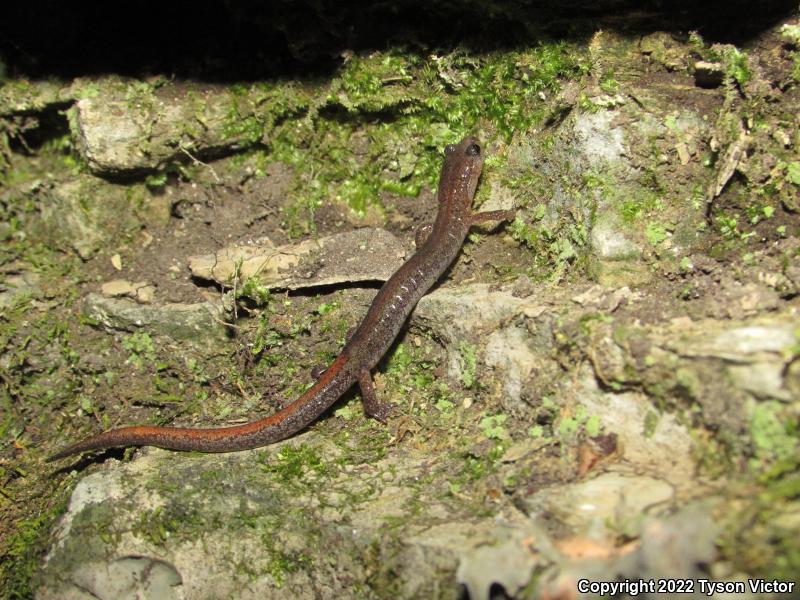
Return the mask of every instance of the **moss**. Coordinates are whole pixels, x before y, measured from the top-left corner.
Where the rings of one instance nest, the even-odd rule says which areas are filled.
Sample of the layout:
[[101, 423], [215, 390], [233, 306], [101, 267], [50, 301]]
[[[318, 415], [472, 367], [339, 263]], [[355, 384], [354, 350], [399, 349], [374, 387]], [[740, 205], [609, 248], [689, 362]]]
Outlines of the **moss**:
[[[258, 277], [250, 277], [244, 279], [241, 284], [234, 289], [234, 298], [239, 299], [246, 298], [254, 302], [256, 306], [264, 308], [268, 306], [271, 298], [271, 292], [270, 288], [264, 285]], [[237, 281], [239, 277], [238, 273], [240, 268], [241, 263], [236, 265], [233, 281]]]
[[691, 32], [689, 39], [689, 44], [704, 60], [723, 63], [727, 77], [742, 87], [749, 81], [752, 75], [748, 66], [746, 54], [738, 49], [734, 46], [727, 44], [715, 44], [711, 46], [707, 46], [701, 36], [695, 32]]
[[301, 570], [309, 570], [312, 565], [312, 561], [307, 554], [300, 552], [288, 552], [280, 546], [274, 535], [269, 532], [265, 532], [261, 539], [267, 556], [267, 565], [265, 570], [272, 576], [278, 588], [282, 587], [287, 576]]
[[589, 415], [586, 411], [585, 407], [579, 405], [572, 416], [563, 416], [557, 420], [554, 426], [554, 435], [565, 440], [573, 440], [580, 435], [584, 435], [590, 437], [597, 437], [601, 431], [601, 426], [599, 418], [595, 415]]
[[508, 416], [503, 414], [499, 414], [497, 415], [493, 415], [482, 418], [479, 424], [479, 427], [483, 434], [487, 439], [500, 440], [508, 439], [509, 435], [508, 432], [504, 425], [508, 419]]
[[464, 460], [460, 469], [453, 483], [456, 485], [465, 485], [482, 480], [497, 472], [503, 454], [506, 448], [504, 444], [495, 444], [485, 454], [479, 455], [468, 453], [464, 456]]
[[742, 88], [751, 79], [752, 75], [749, 68], [745, 54], [736, 48], [730, 47], [723, 52], [723, 57], [726, 68], [726, 75], [733, 79]]
[[750, 424], [750, 433], [757, 463], [786, 460], [796, 455], [800, 447], [799, 433], [795, 424], [784, 414], [789, 411], [785, 406], [776, 401], [765, 401], [757, 404], [751, 413]]
[[272, 475], [285, 484], [295, 482], [311, 474], [322, 477], [328, 473], [328, 465], [327, 460], [323, 458], [318, 449], [304, 444], [296, 447], [285, 446], [261, 466], [263, 471]]
[[[588, 249], [588, 233], [585, 223], [577, 218], [573, 212], [559, 222], [548, 226], [534, 226], [526, 224], [522, 219], [518, 218], [511, 224], [511, 233], [513, 238], [533, 250], [533, 265], [527, 273], [534, 281], [550, 280], [555, 282], [571, 270], [578, 271], [587, 264], [589, 258]], [[534, 219], [541, 215], [544, 207], [534, 212]]]
[[[278, 83], [270, 92], [270, 100], [282, 94], [284, 102], [263, 106], [252, 116], [245, 116], [237, 102], [231, 106], [229, 135], [255, 140], [269, 138], [272, 159], [292, 165], [297, 175], [285, 211], [286, 227], [292, 237], [314, 232], [314, 214], [321, 204], [335, 198], [361, 215], [371, 206], [379, 207], [381, 192], [416, 196], [423, 186], [434, 188], [439, 172], [443, 146], [478, 128], [494, 130], [508, 140], [518, 132], [527, 131], [543, 118], [545, 107], [541, 94], [557, 92], [561, 79], [583, 75], [587, 68], [584, 56], [574, 47], [562, 43], [541, 45], [528, 51], [473, 57], [460, 52], [431, 57], [391, 51], [351, 57], [323, 93], [321, 87], [311, 93], [303, 89], [301, 101], [291, 101], [292, 93], [301, 89]], [[363, 156], [353, 156], [353, 136], [358, 136], [366, 142]], [[307, 97], [322, 94], [322, 100], [309, 106]], [[348, 119], [337, 118], [337, 109], [351, 114]], [[283, 110], [285, 118], [279, 120], [269, 116]], [[381, 115], [376, 119], [365, 120], [371, 115]]]
[[648, 241], [652, 245], [657, 246], [667, 238], [666, 228], [658, 223], [652, 222], [647, 224], [645, 231], [645, 235]]
[[475, 385], [476, 381], [477, 355], [477, 347], [464, 341], [459, 343], [459, 353], [463, 361], [463, 366], [461, 376], [461, 382], [465, 388], [470, 389]]
[[185, 539], [192, 536], [193, 532], [199, 527], [198, 513], [189, 514], [183, 510], [178, 514], [171, 510], [159, 507], [152, 510], [146, 510], [141, 514], [138, 522], [133, 528], [133, 533], [155, 546], [164, 546], [170, 538], [179, 537]]
[[645, 416], [643, 427], [643, 434], [645, 438], [651, 438], [655, 433], [657, 429], [660, 418], [659, 414], [655, 411], [649, 410]]
[[3, 590], [0, 595], [10, 600], [20, 600], [33, 597], [34, 578], [40, 567], [41, 556], [51, 542], [50, 533], [52, 527], [58, 517], [64, 510], [66, 503], [60, 503], [55, 506], [36, 516], [29, 518], [24, 518], [14, 523], [12, 531], [0, 546], [3, 554], [3, 559], [0, 563], [0, 579], [3, 583]]
[[143, 367], [145, 361], [152, 363], [156, 362], [156, 352], [153, 340], [149, 334], [145, 332], [138, 332], [130, 335], [124, 338], [121, 345], [126, 350], [130, 352], [128, 362], [140, 369]]
[[620, 86], [619, 82], [615, 79], [613, 71], [606, 71], [601, 77], [599, 82], [599, 86], [601, 90], [608, 94], [615, 94], [620, 90]]
[[386, 363], [385, 374], [389, 380], [392, 388], [399, 390], [407, 386], [417, 392], [429, 392], [433, 386], [434, 378], [432, 370], [434, 365], [426, 354], [424, 349], [404, 343], [400, 343], [391, 351]]
[[794, 581], [800, 566], [800, 540], [797, 535], [797, 519], [800, 512], [800, 462], [796, 453], [771, 464], [770, 468], [762, 471], [758, 478], [759, 487], [755, 492], [751, 484], [744, 492], [750, 501], [742, 503], [733, 510], [728, 510], [725, 533], [721, 536], [720, 545], [723, 556], [732, 562], [739, 570], [785, 581]]

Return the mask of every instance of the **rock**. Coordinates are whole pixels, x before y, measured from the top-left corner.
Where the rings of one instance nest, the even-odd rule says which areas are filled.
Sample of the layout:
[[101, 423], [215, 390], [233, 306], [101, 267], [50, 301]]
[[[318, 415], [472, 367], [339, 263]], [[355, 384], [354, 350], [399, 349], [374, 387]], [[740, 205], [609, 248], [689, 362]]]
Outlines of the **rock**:
[[638, 537], [640, 533], [641, 515], [651, 508], [668, 502], [675, 494], [673, 487], [666, 481], [647, 476], [614, 472], [606, 472], [586, 481], [550, 487], [528, 499], [530, 512], [537, 514], [545, 511], [552, 518], [558, 519], [574, 535], [602, 540], [613, 531], [631, 538]]
[[[588, 110], [574, 110], [559, 125], [546, 149], [523, 143], [509, 149], [509, 171], [522, 177], [532, 177], [535, 183], [527, 193], [528, 205], [537, 205], [530, 228], [539, 235], [536, 239], [556, 239], [549, 247], [561, 262], [587, 254], [595, 281], [608, 286], [636, 285], [648, 282], [653, 274], [646, 251], [670, 238], [675, 256], [691, 248], [704, 215], [689, 200], [692, 196], [691, 179], [703, 178], [702, 165], [690, 159], [700, 152], [709, 124], [697, 114], [676, 103], [674, 96], [633, 88], [629, 93], [603, 98], [594, 93], [589, 99], [593, 108]], [[671, 179], [672, 186], [668, 190], [651, 174], [659, 171], [656, 161], [666, 164], [677, 154], [676, 167], [686, 172], [685, 177]], [[657, 119], [647, 105], [652, 104], [669, 117]], [[521, 213], [520, 218], [528, 225], [531, 217]], [[630, 103], [628, 97], [638, 98], [642, 99]]]
[[709, 204], [720, 195], [727, 184], [733, 176], [739, 166], [740, 162], [746, 158], [746, 153], [751, 143], [751, 138], [741, 122], [736, 122], [737, 134], [736, 138], [731, 141], [717, 162], [718, 167], [716, 175], [714, 179], [707, 189], [706, 194], [706, 200]]
[[154, 298], [155, 286], [149, 285], [145, 282], [140, 282], [132, 283], [126, 280], [112, 280], [101, 285], [101, 294], [106, 297], [128, 297], [133, 298], [144, 304], [150, 304]]
[[791, 351], [796, 341], [793, 325], [789, 322], [783, 322], [777, 319], [772, 323], [765, 321], [761, 325], [754, 323], [750, 325], [724, 327], [719, 323], [709, 322], [704, 326], [695, 322], [693, 335], [686, 335], [669, 346], [685, 357], [716, 357], [730, 362], [747, 364], [765, 360], [776, 359]]
[[[690, 432], [677, 415], [669, 412], [658, 413], [647, 395], [638, 391], [620, 392], [603, 391], [598, 384], [596, 377], [588, 368], [582, 368], [574, 385], [570, 387], [571, 393], [578, 397], [587, 414], [595, 416], [598, 420], [602, 431], [612, 433], [617, 436], [625, 461], [656, 472], [666, 481], [675, 486], [691, 485], [694, 463], [693, 456], [694, 444]], [[648, 420], [655, 417], [655, 424], [648, 428]]]
[[14, 81], [4, 81], [0, 89], [0, 116], [5, 117], [17, 114], [40, 112], [65, 106], [73, 100], [73, 88], [54, 81], [39, 81], [18, 80]]
[[83, 309], [86, 315], [95, 320], [106, 329], [112, 331], [126, 331], [131, 332], [143, 329], [154, 335], [163, 335], [176, 340], [183, 340], [205, 344], [209, 338], [226, 339], [226, 329], [223, 319], [224, 315], [218, 306], [207, 302], [192, 304], [183, 304], [177, 303], [154, 306], [143, 305], [126, 298], [107, 298], [93, 293], [86, 296]]
[[[527, 298], [516, 298], [513, 285], [507, 289], [490, 289], [482, 284], [455, 288], [441, 287], [421, 300], [412, 316], [412, 325], [434, 331], [446, 350], [448, 375], [457, 382], [464, 371], [463, 343], [477, 347], [477, 380], [491, 382], [506, 410], [525, 415], [557, 381], [565, 364], [571, 364], [576, 374], [558, 387], [558, 397], [576, 397], [589, 415], [596, 416], [604, 432], [618, 434], [626, 460], [660, 470], [671, 481], [680, 483], [685, 473], [692, 472], [692, 440], [678, 413], [654, 407], [650, 394], [681, 405], [677, 398], [691, 398], [693, 405], [702, 410], [702, 424], [745, 442], [754, 400], [770, 399], [790, 401], [797, 385], [797, 371], [788, 367], [796, 343], [794, 317], [789, 313], [780, 313], [771, 318], [738, 323], [722, 320], [693, 321], [685, 317], [664, 325], [634, 326], [610, 319], [585, 319], [619, 309], [623, 299], [630, 304], [638, 298], [624, 288], [605, 292], [595, 287], [572, 297], [585, 305], [580, 313], [570, 309], [564, 298], [554, 297], [541, 287]], [[584, 349], [572, 357], [578, 346]]]
[[141, 225], [132, 210], [139, 194], [143, 194], [143, 187], [115, 185], [89, 175], [81, 175], [40, 191], [41, 221], [36, 227], [42, 229], [41, 234], [74, 250], [82, 259], [87, 260], [107, 244], [116, 240], [125, 232]]
[[581, 113], [575, 120], [572, 126], [580, 152], [590, 165], [596, 167], [613, 165], [623, 160], [626, 152], [624, 142], [623, 128], [611, 125], [617, 113], [609, 110], [595, 112]]
[[530, 278], [526, 275], [522, 275], [515, 281], [512, 293], [512, 295], [517, 298], [527, 298], [535, 292], [535, 287]]
[[642, 253], [642, 248], [636, 243], [628, 238], [615, 217], [609, 217], [599, 216], [592, 229], [591, 238], [592, 248], [596, 256], [602, 261], [622, 261], [638, 258]]
[[[216, 597], [267, 600], [273, 598], [360, 598], [377, 572], [365, 566], [370, 557], [381, 565], [380, 577], [390, 577], [399, 598], [441, 597], [443, 572], [459, 572], [464, 581], [480, 587], [488, 576], [509, 586], [526, 583], [533, 557], [516, 556], [508, 567], [477, 573], [483, 547], [501, 548], [508, 559], [532, 531], [527, 518], [517, 512], [492, 518], [456, 513], [439, 500], [437, 480], [420, 485], [431, 467], [424, 454], [389, 457], [347, 469], [335, 460], [344, 450], [331, 443], [322, 445], [313, 433], [257, 451], [199, 456], [155, 450], [143, 451], [134, 462], [108, 461], [104, 469], [84, 478], [77, 484], [42, 568], [37, 600], [92, 597], [137, 598], [142, 589], [152, 594], [155, 587], [166, 595], [189, 600]], [[289, 480], [282, 469], [300, 456], [319, 456], [328, 467], [319, 470], [297, 463]], [[421, 514], [413, 510], [419, 489], [427, 509]], [[400, 531], [386, 535], [386, 519], [397, 521]], [[335, 559], [331, 559], [330, 548], [337, 548]]]
[[126, 280], [112, 280], [101, 285], [101, 292], [103, 296], [108, 297], [131, 296], [135, 296], [135, 288], [133, 284]]
[[695, 83], [698, 87], [707, 88], [715, 88], [722, 84], [724, 77], [724, 66], [720, 62], [698, 61], [694, 63], [694, 71]]
[[596, 553], [583, 559], [565, 557], [558, 561], [558, 568], [552, 568], [542, 576], [541, 596], [578, 598], [587, 600], [598, 597], [598, 593], [576, 593], [578, 582], [582, 580], [597, 582], [628, 582], [639, 587], [629, 589], [631, 597], [667, 597], [667, 594], [649, 594], [646, 585], [663, 580], [695, 579], [695, 593], [698, 589], [696, 581], [698, 577], [708, 577], [703, 568], [717, 557], [715, 539], [721, 529], [711, 516], [715, 502], [695, 502], [684, 507], [675, 514], [649, 517], [643, 522], [641, 538], [618, 548], [609, 542], [597, 545], [604, 553]]
[[113, 598], [121, 600], [138, 600], [142, 598], [153, 599], [178, 600], [182, 597], [179, 592], [183, 583], [180, 575], [171, 563], [152, 557], [124, 556], [108, 562], [89, 562], [76, 568], [71, 575], [71, 581], [56, 590], [42, 589], [36, 597], [41, 600], [87, 600], [87, 590], [92, 598]]
[[269, 114], [257, 106], [264, 98], [264, 91], [257, 85], [241, 94], [229, 88], [191, 87], [184, 82], [180, 87], [169, 84], [159, 87], [123, 82], [111, 79], [94, 81], [94, 93], [81, 98], [73, 108], [70, 122], [72, 135], [91, 172], [104, 176], [115, 176], [156, 170], [173, 161], [195, 160], [211, 152], [235, 150], [262, 141], [267, 122], [292, 107], [273, 107], [279, 114]]
[[686, 144], [682, 142], [675, 145], [675, 149], [678, 156], [679, 160], [682, 165], [687, 165], [691, 159], [691, 156], [688, 148]]
[[17, 299], [24, 297], [27, 294], [33, 293], [39, 289], [40, 275], [27, 271], [16, 272], [5, 275], [0, 283], [0, 308], [10, 307]]
[[[540, 299], [535, 294], [529, 298], [516, 298], [511, 291], [492, 291], [487, 285], [472, 285], [459, 288], [440, 288], [421, 299], [412, 316], [412, 324], [437, 332], [436, 336], [443, 344], [448, 355], [447, 365], [449, 377], [460, 380], [465, 361], [460, 351], [461, 343], [480, 340], [475, 346], [483, 349], [482, 364], [495, 372], [494, 380], [503, 384], [503, 401], [511, 410], [520, 410], [523, 384], [534, 371], [548, 372], [552, 364], [545, 352], [551, 345], [546, 333], [532, 336], [525, 326], [526, 318], [536, 322], [545, 309], [536, 301]], [[536, 341], [543, 342], [537, 350]]]
[[134, 284], [136, 291], [135, 299], [139, 302], [143, 304], [149, 304], [153, 302], [156, 290], [155, 286], [146, 284], [145, 282], [140, 282], [140, 284]]
[[594, 308], [603, 312], [614, 312], [621, 304], [625, 303], [634, 296], [630, 289], [626, 286], [612, 290], [599, 285], [594, 285], [582, 293], [572, 297], [572, 301], [584, 307]]
[[229, 287], [240, 284], [248, 278], [255, 277], [261, 285], [271, 288], [296, 289], [348, 282], [383, 281], [389, 278], [405, 260], [406, 250], [397, 238], [383, 229], [364, 228], [324, 237], [317, 240], [307, 240], [278, 247], [258, 245], [237, 245], [224, 248], [214, 254], [190, 257], [189, 266], [193, 276], [203, 279], [208, 279]]
[[515, 597], [529, 581], [538, 561], [534, 553], [525, 551], [525, 531], [500, 529], [507, 538], [490, 545], [486, 544], [471, 548], [465, 552], [460, 561], [456, 575], [458, 582], [466, 587], [470, 600], [489, 600], [494, 597], [492, 587], [500, 585], [508, 597]]
[[620, 561], [620, 570], [624, 573], [636, 573], [643, 577], [652, 576], [658, 579], [689, 577], [697, 577], [701, 572], [701, 566], [712, 562], [717, 554], [715, 541], [721, 529], [712, 516], [714, 505], [718, 503], [712, 499], [711, 501], [691, 503], [673, 515], [647, 519], [642, 527], [641, 544], [639, 551], [626, 557]]

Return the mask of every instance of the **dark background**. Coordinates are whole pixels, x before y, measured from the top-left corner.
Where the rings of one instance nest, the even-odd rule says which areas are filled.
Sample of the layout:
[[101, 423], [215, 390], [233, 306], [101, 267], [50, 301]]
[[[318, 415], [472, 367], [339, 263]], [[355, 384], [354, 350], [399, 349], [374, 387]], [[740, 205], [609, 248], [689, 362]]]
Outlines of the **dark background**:
[[360, 51], [398, 45], [425, 52], [458, 45], [481, 50], [529, 45], [540, 38], [576, 39], [590, 35], [599, 28], [641, 35], [656, 30], [682, 35], [695, 29], [709, 42], [725, 42], [743, 45], [756, 34], [796, 10], [797, 0], [731, 0], [727, 2], [705, 2], [701, 0], [546, 0], [498, 1], [452, 0], [365, 2], [338, 2], [334, 0], [221, 1], [201, 3], [137, 0], [126, 2], [15, 2], [4, 6], [0, 20], [0, 59], [6, 76], [61, 77], [113, 73], [137, 76], [163, 74], [223, 81], [329, 71], [339, 64], [343, 51]]

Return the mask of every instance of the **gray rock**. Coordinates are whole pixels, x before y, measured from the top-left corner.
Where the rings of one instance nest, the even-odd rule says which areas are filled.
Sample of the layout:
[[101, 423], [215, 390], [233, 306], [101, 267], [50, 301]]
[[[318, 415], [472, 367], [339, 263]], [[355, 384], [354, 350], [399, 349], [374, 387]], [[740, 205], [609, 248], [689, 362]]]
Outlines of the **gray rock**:
[[207, 302], [191, 304], [173, 303], [162, 305], [146, 305], [127, 298], [109, 298], [92, 293], [85, 296], [83, 309], [86, 315], [110, 331], [124, 331], [133, 332], [142, 329], [154, 335], [162, 335], [177, 340], [183, 340], [203, 344], [209, 339], [225, 340], [226, 330], [223, 319], [224, 313], [220, 307]]
[[607, 213], [598, 217], [593, 226], [590, 239], [594, 253], [602, 261], [621, 261], [640, 258], [642, 251], [642, 247], [627, 237], [625, 231], [615, 217]]
[[179, 88], [168, 84], [157, 89], [137, 82], [126, 83], [110, 79], [94, 81], [94, 93], [82, 97], [73, 108], [70, 123], [76, 145], [93, 173], [105, 176], [116, 176], [157, 169], [174, 160], [195, 160], [205, 155], [225, 149], [229, 151], [259, 142], [267, 122], [276, 115], [260, 115], [257, 110], [258, 89], [241, 94], [226, 88], [191, 88], [185, 84]]
[[593, 113], [582, 113], [577, 116], [572, 126], [578, 146], [578, 150], [590, 168], [604, 168], [618, 163], [624, 159], [626, 153], [623, 130], [618, 126], [613, 126], [612, 123], [616, 115], [615, 111], [600, 111]]
[[142, 192], [142, 188], [112, 184], [90, 175], [81, 175], [50, 187], [45, 187], [38, 194], [42, 221], [33, 227], [43, 230], [41, 234], [75, 251], [85, 261], [125, 232], [138, 227], [140, 223], [133, 212], [132, 199]]
[[536, 371], [549, 372], [552, 364], [546, 352], [552, 343], [546, 333], [530, 335], [525, 320], [535, 321], [547, 310], [538, 301], [537, 294], [527, 298], [514, 297], [513, 290], [493, 291], [486, 285], [472, 285], [459, 288], [442, 287], [422, 298], [412, 316], [412, 324], [437, 332], [436, 336], [443, 344], [447, 353], [447, 367], [449, 376], [457, 380], [461, 378], [465, 364], [460, 349], [461, 342], [470, 342], [482, 350], [482, 364], [494, 372], [494, 380], [502, 383], [504, 404], [515, 412], [521, 410], [523, 384]]
[[295, 289], [328, 285], [346, 282], [383, 281], [389, 278], [403, 263], [407, 253], [401, 242], [389, 232], [376, 228], [363, 228], [316, 239], [312, 239], [277, 247], [255, 243], [230, 246], [209, 255], [189, 257], [189, 267], [193, 276], [214, 281], [228, 287], [239, 286], [249, 278], [256, 278], [259, 284], [268, 288]]
[[65, 86], [55, 81], [34, 81], [18, 80], [16, 81], [4, 81], [0, 88], [0, 116], [4, 117], [19, 114], [30, 114], [58, 107], [70, 102], [74, 99], [74, 89], [70, 86]]
[[0, 284], [0, 308], [4, 308], [10, 306], [18, 299], [23, 297], [27, 294], [33, 293], [39, 289], [40, 276], [36, 273], [25, 271], [14, 273], [5, 276]]
[[[651, 395], [656, 394], [679, 408], [683, 401], [674, 399], [688, 396], [702, 411], [704, 423], [740, 440], [749, 427], [752, 410], [758, 400], [773, 399], [789, 402], [795, 398], [796, 372], [789, 368], [795, 343], [795, 320], [790, 311], [747, 321], [677, 319], [666, 325], [634, 326], [618, 324], [608, 317], [597, 321], [578, 343], [583, 347], [573, 377], [559, 383], [558, 396], [578, 398], [589, 414], [597, 416], [605, 431], [619, 435], [628, 460], [676, 474], [691, 472], [693, 443], [685, 425], [680, 425], [680, 414], [654, 407]], [[597, 288], [576, 296], [587, 306], [576, 314], [570, 301], [541, 287], [526, 298], [515, 297], [514, 286], [497, 290], [481, 284], [455, 288], [442, 287], [422, 299], [413, 314], [412, 325], [435, 332], [447, 355], [448, 375], [458, 382], [466, 365], [460, 349], [465, 342], [478, 348], [478, 380], [491, 383], [506, 410], [523, 415], [559, 380], [566, 357], [559, 355], [558, 337], [566, 353], [573, 352], [567, 337], [586, 328], [582, 320], [602, 307], [614, 311], [623, 298], [634, 303], [637, 297], [621, 288], [602, 294]]]
[[[337, 466], [336, 457], [341, 451], [331, 444], [321, 447], [310, 433], [257, 452], [195, 456], [149, 449], [131, 463], [113, 463], [79, 482], [57, 529], [54, 543], [44, 561], [36, 600], [95, 597], [204, 599], [209, 598], [374, 598], [378, 596], [367, 583], [369, 577], [389, 577], [398, 598], [457, 597], [456, 585], [441, 573], [454, 572], [460, 562], [465, 582], [482, 580], [471, 568], [484, 545], [499, 545], [528, 536], [525, 516], [517, 514], [508, 519], [485, 517], [469, 518], [438, 499], [438, 482], [421, 485], [430, 469], [426, 456], [396, 456], [349, 469]], [[326, 470], [303, 468], [292, 475], [281, 474], [282, 456], [294, 452], [313, 452], [325, 457]], [[492, 573], [496, 580], [521, 586], [528, 578], [526, 572], [512, 572], [510, 566]], [[386, 528], [387, 519], [397, 523], [403, 534]], [[426, 511], [417, 514], [413, 508], [422, 498]], [[516, 557], [514, 564], [532, 564], [524, 557]], [[513, 546], [507, 546], [507, 557], [512, 555]], [[378, 572], [366, 566], [380, 564]]]

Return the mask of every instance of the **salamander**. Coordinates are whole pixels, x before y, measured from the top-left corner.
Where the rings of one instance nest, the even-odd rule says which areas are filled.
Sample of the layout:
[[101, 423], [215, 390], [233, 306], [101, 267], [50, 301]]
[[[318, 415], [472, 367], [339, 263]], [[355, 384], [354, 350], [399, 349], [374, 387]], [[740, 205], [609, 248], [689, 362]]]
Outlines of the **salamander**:
[[51, 461], [86, 451], [131, 446], [153, 446], [180, 451], [227, 452], [256, 448], [287, 438], [311, 424], [355, 384], [359, 386], [366, 415], [386, 423], [390, 405], [378, 401], [370, 373], [392, 344], [415, 306], [455, 259], [472, 225], [484, 221], [513, 219], [515, 211], [472, 212], [471, 207], [484, 161], [481, 146], [474, 137], [466, 137], [460, 143], [446, 146], [438, 191], [438, 211], [434, 223], [417, 231], [417, 250], [381, 287], [367, 313], [338, 356], [307, 391], [289, 405], [268, 417], [242, 425], [216, 428], [199, 428], [132, 426], [112, 429], [69, 446], [47, 459]]

